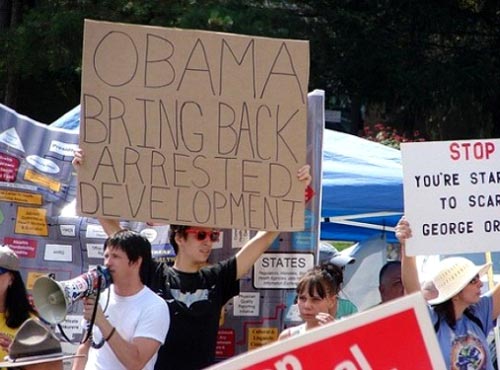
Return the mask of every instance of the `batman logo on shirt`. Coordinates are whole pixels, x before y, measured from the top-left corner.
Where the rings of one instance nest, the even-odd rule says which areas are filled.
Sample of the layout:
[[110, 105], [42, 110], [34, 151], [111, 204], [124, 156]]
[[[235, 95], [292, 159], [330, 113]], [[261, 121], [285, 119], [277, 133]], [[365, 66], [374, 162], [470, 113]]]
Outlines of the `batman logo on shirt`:
[[171, 289], [171, 294], [174, 300], [184, 303], [188, 309], [192, 304], [202, 301], [207, 301], [209, 296], [209, 289], [199, 289], [191, 293], [190, 292], [186, 293], [182, 292], [178, 289]]

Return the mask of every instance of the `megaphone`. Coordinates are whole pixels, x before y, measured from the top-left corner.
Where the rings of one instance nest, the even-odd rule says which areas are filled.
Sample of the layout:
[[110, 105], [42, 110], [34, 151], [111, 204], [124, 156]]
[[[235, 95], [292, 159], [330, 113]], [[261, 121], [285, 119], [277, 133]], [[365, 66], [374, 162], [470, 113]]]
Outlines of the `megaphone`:
[[85, 297], [94, 295], [110, 286], [112, 279], [108, 269], [98, 265], [97, 268], [89, 271], [73, 279], [64, 281], [56, 281], [48, 276], [40, 276], [35, 282], [33, 286], [32, 293], [35, 306], [41, 318], [51, 324], [58, 324], [65, 319], [69, 309], [73, 303]]

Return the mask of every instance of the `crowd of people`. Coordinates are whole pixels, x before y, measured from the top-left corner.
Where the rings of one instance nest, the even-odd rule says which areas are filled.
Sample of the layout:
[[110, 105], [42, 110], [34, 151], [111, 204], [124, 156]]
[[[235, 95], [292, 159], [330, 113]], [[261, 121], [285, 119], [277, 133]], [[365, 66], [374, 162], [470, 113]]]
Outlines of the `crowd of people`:
[[[62, 359], [73, 359], [73, 370], [92, 369], [200, 369], [215, 362], [215, 347], [220, 311], [228, 300], [238, 294], [238, 281], [269, 246], [278, 234], [274, 232], [263, 232], [256, 235], [235, 256], [211, 265], [206, 262], [213, 243], [217, 241], [220, 235], [217, 229], [177, 225], [171, 225], [170, 240], [178, 256], [173, 266], [154, 262], [151, 256], [151, 246], [146, 238], [135, 232], [121, 229], [116, 221], [101, 219], [103, 229], [110, 234], [104, 245], [104, 264], [113, 278], [105, 309], [91, 297], [85, 297], [83, 317], [89, 322], [95, 309], [95, 327], [89, 340], [81, 344], [74, 356], [65, 356], [56, 335], [40, 320], [28, 301], [24, 283], [19, 272], [19, 258], [8, 246], [0, 246], [0, 316], [2, 320], [0, 343], [5, 356], [0, 368], [15, 368], [32, 370], [62, 369]], [[443, 259], [431, 282], [421, 284], [417, 271], [415, 258], [405, 254], [406, 240], [411, 237], [411, 226], [403, 216], [396, 228], [396, 234], [401, 244], [401, 261], [388, 261], [379, 271], [380, 305], [410, 293], [422, 291], [429, 304], [429, 311], [447, 368], [494, 369], [487, 338], [500, 311], [500, 289], [496, 288], [481, 296], [481, 276], [487, 272], [490, 264], [477, 266], [463, 257], [451, 257]], [[346, 264], [354, 262], [334, 254], [303, 275], [296, 288], [296, 300], [302, 324], [283, 329], [278, 340], [290, 338], [356, 313], [357, 307], [340, 316], [339, 294], [343, 283], [343, 272]], [[309, 175], [307, 168], [298, 174], [298, 178], [307, 183]]]
[[[396, 226], [395, 232], [401, 246], [401, 260], [390, 260], [381, 267], [379, 274], [380, 305], [412, 293], [421, 292], [428, 305], [428, 310], [447, 369], [475, 369], [494, 370], [496, 357], [491, 352], [492, 344], [487, 340], [494, 327], [497, 318], [500, 314], [500, 285], [496, 285], [493, 289], [482, 295], [482, 276], [487, 273], [492, 264], [477, 265], [463, 257], [448, 257], [441, 260], [430, 281], [420, 282], [415, 257], [406, 255], [406, 242], [412, 235], [410, 224], [403, 216]], [[338, 299], [339, 285], [335, 277], [340, 268], [333, 270], [329, 267], [335, 263], [333, 256], [328, 263], [315, 268], [303, 276], [296, 289], [299, 312], [303, 324], [285, 329], [280, 336], [280, 340], [301, 334], [309, 330], [335, 321], [336, 302]], [[337, 261], [340, 267], [345, 267], [346, 261]]]
[[[43, 369], [62, 369], [62, 359], [73, 359], [72, 370], [115, 369], [146, 369], [150, 370], [187, 369], [200, 369], [215, 363], [215, 349], [221, 311], [229, 300], [239, 294], [239, 281], [278, 237], [279, 231], [260, 231], [232, 257], [212, 264], [207, 263], [214, 243], [220, 240], [220, 230], [203, 226], [170, 225], [169, 240], [176, 254], [173, 265], [152, 260], [150, 241], [138, 233], [122, 229], [118, 219], [99, 219], [108, 237], [104, 244], [104, 264], [112, 278], [107, 298], [98, 301], [93, 297], [83, 298], [84, 328], [92, 320], [95, 326], [73, 356], [63, 356], [59, 341], [50, 328], [40, 319], [28, 300], [25, 285], [21, 276], [19, 258], [8, 246], [0, 246], [0, 351], [4, 359], [0, 368]], [[481, 277], [490, 269], [490, 263], [478, 266], [463, 257], [450, 257], [442, 260], [432, 280], [422, 284], [418, 276], [415, 258], [405, 254], [406, 241], [412, 236], [410, 224], [403, 216], [396, 227], [396, 235], [401, 245], [401, 260], [390, 260], [378, 271], [380, 305], [420, 290], [427, 301], [430, 315], [447, 368], [494, 370], [487, 338], [500, 312], [500, 288], [495, 287], [483, 296]], [[321, 245], [318, 265], [303, 275], [296, 286], [296, 303], [302, 324], [284, 328], [277, 340], [284, 340], [356, 314], [359, 310], [352, 302], [341, 296], [346, 266], [356, 262], [353, 257], [342, 255], [332, 246]], [[310, 168], [306, 164], [297, 172], [296, 179], [306, 186], [311, 182]], [[73, 163], [77, 170], [84, 160], [83, 151], [77, 150]]]
[[[128, 268], [135, 263], [127, 253], [119, 253], [122, 257], [114, 255], [122, 250], [125, 244], [135, 245], [141, 237], [143, 243], [150, 244], [145, 238], [130, 231], [124, 232], [118, 219], [98, 219], [108, 237], [105, 246], [105, 266], [110, 269], [116, 296], [116, 317], [108, 307], [105, 318], [101, 307], [97, 311], [96, 323], [104, 341], [101, 348], [90, 349], [89, 344], [85, 343], [81, 345], [77, 353], [82, 354], [88, 353], [89, 358], [80, 358], [74, 362], [73, 370], [90, 369], [125, 369], [130, 368], [124, 360], [138, 361], [137, 357], [151, 362], [157, 354], [155, 370], [181, 369], [200, 369], [215, 363], [215, 349], [221, 311], [228, 300], [239, 294], [239, 279], [249, 271], [257, 260], [272, 244], [280, 232], [270, 231], [259, 232], [252, 238], [231, 258], [212, 264], [207, 263], [214, 243], [219, 240], [220, 233], [218, 229], [199, 226], [170, 225], [169, 240], [176, 255], [173, 266], [163, 262], [154, 262], [149, 258], [139, 258], [136, 268], [143, 267], [142, 282], [160, 297], [169, 305], [166, 321], [170, 324], [165, 332], [164, 341], [153, 338], [149, 332], [139, 332], [124, 336], [121, 328], [123, 315], [119, 308], [123, 306], [122, 300], [127, 297], [116, 290], [117, 283], [115, 277], [121, 268]], [[296, 177], [306, 188], [311, 182], [310, 165], [305, 165], [298, 170]], [[84, 152], [77, 149], [73, 163], [76, 169], [84, 163]], [[89, 318], [92, 312], [95, 301], [86, 298], [85, 302], [84, 317]], [[156, 344], [145, 346], [145, 352], [140, 352], [141, 348], [136, 343], [150, 338]], [[133, 352], [123, 351], [126, 341]], [[112, 242], [117, 235], [121, 235], [120, 242]]]

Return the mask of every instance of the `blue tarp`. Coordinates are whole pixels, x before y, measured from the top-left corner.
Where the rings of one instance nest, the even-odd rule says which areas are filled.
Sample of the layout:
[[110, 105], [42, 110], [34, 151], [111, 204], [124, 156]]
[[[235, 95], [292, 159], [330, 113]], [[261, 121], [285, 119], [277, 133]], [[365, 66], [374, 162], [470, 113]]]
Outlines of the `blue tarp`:
[[75, 131], [79, 131], [80, 117], [80, 105], [76, 106], [76, 107], [69, 111], [52, 123], [51, 122], [50, 126], [55, 127], [62, 128]]
[[326, 221], [321, 224], [321, 239], [328, 240], [338, 240], [361, 241], [372, 237], [385, 231], [388, 242], [396, 242], [392, 229], [403, 213], [403, 193], [401, 156], [399, 150], [355, 136], [325, 129], [324, 135], [321, 215]]
[[[387, 232], [386, 239], [390, 242], [396, 242], [392, 229], [402, 215], [403, 206], [402, 169], [400, 151], [392, 148], [351, 135], [335, 131], [325, 129], [324, 138], [321, 217], [330, 221], [321, 223], [321, 240], [337, 240], [360, 241], [365, 240], [383, 232]], [[53, 126], [73, 130], [79, 130], [80, 112], [79, 105], [51, 124]]]

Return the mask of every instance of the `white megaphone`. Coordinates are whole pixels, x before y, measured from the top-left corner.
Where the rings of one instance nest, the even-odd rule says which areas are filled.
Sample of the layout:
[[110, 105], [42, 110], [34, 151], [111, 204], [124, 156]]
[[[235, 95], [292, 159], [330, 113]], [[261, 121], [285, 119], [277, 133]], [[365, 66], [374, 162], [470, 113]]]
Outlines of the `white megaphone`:
[[98, 265], [97, 268], [89, 271], [73, 279], [65, 281], [56, 281], [48, 276], [42, 276], [37, 279], [33, 286], [32, 293], [35, 306], [41, 318], [51, 324], [58, 324], [65, 319], [71, 305], [78, 300], [91, 295], [96, 295], [98, 291], [104, 290], [112, 283], [112, 279], [108, 269]]

